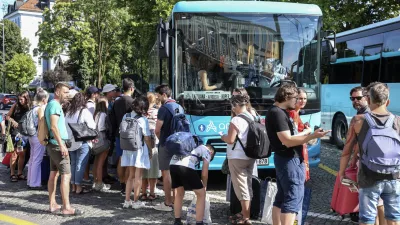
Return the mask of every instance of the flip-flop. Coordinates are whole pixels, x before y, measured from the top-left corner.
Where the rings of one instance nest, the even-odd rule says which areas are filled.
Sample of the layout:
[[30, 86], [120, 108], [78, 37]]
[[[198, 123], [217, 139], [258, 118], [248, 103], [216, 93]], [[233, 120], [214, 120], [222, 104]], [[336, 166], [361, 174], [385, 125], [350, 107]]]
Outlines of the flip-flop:
[[59, 206], [61, 207], [52, 210], [52, 209], [49, 210], [51, 214], [56, 214], [62, 211], [62, 206]]
[[18, 177], [15, 175], [14, 175], [10, 176], [11, 183], [12, 182], [18, 182]]
[[80, 209], [75, 209], [74, 213], [72, 214], [66, 214], [62, 213], [61, 215], [64, 217], [69, 217], [78, 216], [83, 214], [83, 211], [78, 210]]
[[82, 194], [86, 194], [91, 192], [92, 191], [84, 188], [82, 188], [81, 192], [77, 193], [79, 192], [76, 192], [74, 193], [79, 195]]

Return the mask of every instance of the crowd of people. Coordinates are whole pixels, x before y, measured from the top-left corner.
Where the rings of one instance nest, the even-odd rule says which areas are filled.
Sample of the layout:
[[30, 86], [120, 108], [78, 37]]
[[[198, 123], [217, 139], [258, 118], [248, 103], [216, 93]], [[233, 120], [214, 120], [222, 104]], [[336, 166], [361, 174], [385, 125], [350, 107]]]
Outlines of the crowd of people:
[[[69, 200], [70, 193], [83, 194], [93, 191], [107, 191], [114, 181], [108, 173], [108, 157], [113, 151], [117, 159], [117, 173], [121, 191], [125, 198], [122, 207], [138, 209], [145, 207], [145, 200], [157, 200], [156, 189], [157, 180], [162, 176], [163, 190], [166, 200], [153, 208], [162, 211], [174, 211], [175, 225], [183, 224], [181, 219], [184, 191], [193, 190], [196, 196], [196, 225], [203, 224], [209, 163], [214, 159], [215, 149], [210, 145], [198, 144], [187, 158], [169, 154], [166, 148], [167, 139], [174, 133], [170, 128], [176, 113], [183, 112], [182, 108], [172, 97], [171, 89], [167, 84], [156, 87], [155, 92], [133, 98], [135, 86], [131, 79], [127, 78], [122, 81], [122, 94], [118, 93], [116, 85], [108, 84], [101, 90], [91, 86], [83, 94], [73, 90], [66, 84], [60, 83], [55, 86], [54, 99], [48, 102], [49, 95], [44, 89], [38, 89], [33, 102], [26, 91], [19, 94], [17, 103], [12, 106], [6, 118], [15, 148], [10, 159], [10, 181], [15, 182], [26, 179], [29, 189], [41, 189], [43, 156], [48, 155], [50, 173], [47, 184], [49, 196], [49, 211], [67, 216], [81, 215], [83, 211], [71, 207]], [[344, 177], [350, 160], [350, 166], [357, 166], [359, 171], [358, 175], [360, 211], [361, 224], [399, 224], [400, 216], [399, 154], [382, 149], [399, 147], [400, 140], [399, 136], [400, 120], [388, 111], [386, 107], [389, 103], [389, 88], [384, 84], [374, 82], [366, 88], [358, 87], [351, 90], [350, 98], [359, 114], [352, 119], [340, 164], [339, 176]], [[299, 112], [307, 104], [307, 92], [291, 84], [284, 84], [277, 91], [274, 104], [268, 111], [266, 117], [266, 130], [274, 156], [278, 192], [273, 203], [273, 224], [292, 225], [302, 206], [305, 182], [310, 178], [306, 144], [324, 136], [329, 132], [318, 128], [312, 129], [308, 123], [302, 123]], [[230, 101], [232, 109], [232, 115], [229, 128], [226, 134], [221, 134], [221, 140], [227, 144], [227, 160], [234, 192], [240, 202], [242, 211], [228, 218], [234, 224], [252, 224], [250, 220], [250, 206], [253, 195], [252, 184], [252, 176], [257, 172], [255, 159], [247, 157], [245, 150], [251, 121], [260, 122], [261, 117], [251, 105], [249, 96], [245, 89], [234, 89]], [[26, 115], [32, 115], [33, 124], [37, 131], [34, 135], [25, 136], [20, 134], [21, 121], [26, 119]], [[78, 137], [76, 129], [72, 124], [85, 124], [84, 129], [89, 132], [95, 130], [97, 135], [95, 138]], [[89, 176], [91, 154], [95, 155], [92, 168], [93, 185], [90, 189], [83, 185]], [[380, 135], [385, 137], [371, 142], [371, 128], [384, 127]], [[59, 176], [61, 176], [61, 188], [62, 206], [57, 203], [55, 193]], [[23, 174], [27, 145], [30, 149], [27, 177]], [[45, 124], [48, 132], [47, 139], [41, 140], [41, 123]], [[371, 150], [383, 153], [377, 159], [365, 152]], [[202, 162], [201, 176], [197, 175], [196, 168]], [[4, 121], [2, 122], [2, 133], [6, 133]], [[19, 170], [15, 173], [16, 164]], [[388, 142], [391, 137], [394, 141]]]

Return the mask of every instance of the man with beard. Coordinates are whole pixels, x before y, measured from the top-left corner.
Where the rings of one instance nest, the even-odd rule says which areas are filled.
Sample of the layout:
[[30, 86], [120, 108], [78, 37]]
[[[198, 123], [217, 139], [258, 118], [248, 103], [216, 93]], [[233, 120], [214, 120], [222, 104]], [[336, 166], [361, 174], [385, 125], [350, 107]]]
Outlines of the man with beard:
[[368, 108], [368, 103], [365, 97], [364, 92], [364, 88], [360, 86], [356, 87], [354, 87], [350, 92], [350, 99], [352, 102], [353, 107], [356, 111], [357, 109], [357, 115], [362, 114], [363, 114], [370, 111], [369, 106]]
[[[71, 171], [69, 153], [65, 141], [69, 139], [65, 122], [65, 117], [61, 106], [65, 101], [69, 93], [69, 86], [64, 83], [58, 83], [55, 88], [54, 98], [46, 107], [44, 114], [49, 133], [49, 141], [46, 147], [47, 153], [50, 158], [50, 175], [48, 183], [48, 188], [50, 204], [49, 210], [51, 213], [55, 213], [61, 210], [63, 216], [68, 216], [81, 215], [82, 213], [80, 210], [72, 208], [69, 201]], [[57, 204], [55, 197], [57, 182], [59, 174], [61, 174], [61, 187], [60, 185], [63, 208]]]
[[298, 96], [298, 89], [292, 84], [285, 84], [279, 88], [275, 96], [275, 104], [268, 112], [266, 116], [266, 127], [272, 150], [275, 152], [274, 157], [276, 172], [278, 190], [276, 196], [273, 209], [273, 224], [290, 225], [294, 223], [296, 215], [302, 208], [302, 204], [304, 195], [305, 171], [305, 166], [302, 156], [302, 145], [313, 139], [325, 136], [329, 131], [325, 131], [318, 129], [312, 134], [305, 136], [299, 136], [295, 127], [292, 119], [287, 111], [295, 108]]

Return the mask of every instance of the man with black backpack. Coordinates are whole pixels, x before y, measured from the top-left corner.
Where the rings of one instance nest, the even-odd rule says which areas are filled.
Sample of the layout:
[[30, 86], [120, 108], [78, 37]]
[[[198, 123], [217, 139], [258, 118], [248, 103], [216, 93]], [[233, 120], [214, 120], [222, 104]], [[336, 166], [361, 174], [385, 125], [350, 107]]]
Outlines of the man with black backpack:
[[359, 215], [360, 224], [374, 224], [377, 213], [377, 207], [380, 196], [383, 200], [387, 224], [400, 224], [400, 130], [400, 118], [394, 115], [387, 110], [389, 103], [389, 87], [385, 84], [376, 82], [369, 85], [366, 90], [366, 96], [371, 112], [363, 114], [357, 115], [351, 121], [346, 141], [340, 163], [340, 168], [339, 175], [343, 180], [344, 173], [355, 145], [359, 144], [360, 161], [358, 177], [360, 210]]
[[120, 145], [120, 139], [119, 128], [122, 120], [125, 114], [132, 111], [132, 104], [134, 100], [131, 96], [133, 95], [135, 87], [133, 80], [129, 78], [124, 78], [122, 84], [123, 82], [123, 87], [124, 95], [114, 102], [110, 114], [110, 121], [112, 126], [112, 130], [113, 136], [116, 140], [115, 141], [116, 155], [119, 159], [117, 169], [118, 176], [121, 186], [121, 194], [125, 195], [126, 184], [125, 184], [128, 174], [126, 174], [126, 168], [121, 166], [121, 158], [123, 151]]
[[291, 84], [285, 84], [279, 88], [275, 96], [275, 102], [274, 107], [270, 108], [266, 116], [266, 127], [271, 147], [274, 152], [274, 161], [276, 170], [277, 184], [278, 191], [275, 198], [273, 210], [273, 224], [288, 225], [293, 225], [297, 214], [302, 209], [302, 205], [304, 194], [305, 172], [305, 165], [302, 158], [302, 145], [313, 139], [325, 136], [329, 131], [324, 131], [321, 129], [314, 131], [314, 133], [307, 136], [295, 136], [296, 128], [287, 110], [294, 109], [298, 98], [298, 91], [295, 85]]
[[155, 91], [158, 99], [161, 101], [162, 105], [159, 110], [156, 124], [155, 133], [159, 140], [159, 152], [158, 156], [159, 162], [159, 167], [162, 172], [163, 182], [163, 187], [165, 194], [165, 202], [153, 207], [157, 210], [162, 211], [171, 211], [173, 210], [171, 190], [171, 180], [169, 168], [170, 168], [170, 162], [172, 158], [172, 155], [168, 154], [165, 147], [165, 142], [168, 137], [172, 134], [174, 129], [170, 129], [175, 126], [172, 122], [175, 115], [184, 113], [183, 108], [178, 104], [171, 97], [171, 88], [167, 85], [161, 85], [156, 87]]

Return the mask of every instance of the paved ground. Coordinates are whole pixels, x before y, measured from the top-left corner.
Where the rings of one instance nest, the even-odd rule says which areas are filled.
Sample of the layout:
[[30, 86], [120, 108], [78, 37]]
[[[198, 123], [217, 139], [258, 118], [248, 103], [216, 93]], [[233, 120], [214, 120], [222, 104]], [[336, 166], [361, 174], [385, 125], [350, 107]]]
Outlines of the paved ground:
[[[85, 212], [84, 216], [73, 218], [65, 218], [59, 215], [52, 215], [47, 212], [48, 204], [47, 192], [43, 191], [31, 191], [27, 189], [25, 182], [19, 182], [15, 184], [9, 182], [9, 170], [0, 164], [0, 224], [11, 224], [3, 221], [13, 221], [14, 224], [27, 224], [4, 216], [8, 216], [39, 224], [147, 224], [172, 224], [174, 214], [170, 213], [155, 211], [151, 206], [162, 201], [163, 197], [152, 203], [148, 202], [148, 208], [137, 210], [130, 209], [126, 210], [122, 209], [123, 198], [115, 185], [114, 189], [106, 193], [91, 193], [83, 195], [71, 194], [71, 201], [74, 207], [81, 209]], [[339, 224], [353, 224], [347, 219], [342, 221], [341, 218], [330, 211], [330, 203], [335, 177], [331, 173], [327, 172], [327, 167], [334, 170], [338, 170], [340, 151], [328, 143], [324, 142], [322, 146], [321, 157], [321, 162], [326, 166], [325, 169], [317, 168], [311, 169], [311, 181], [306, 185], [312, 188], [312, 197], [311, 204], [307, 220], [308, 223], [314, 225], [324, 224], [328, 225]], [[210, 173], [209, 190], [211, 197], [211, 213], [213, 224], [228, 224], [227, 218], [229, 214], [229, 203], [225, 201], [226, 180], [226, 176], [216, 171]], [[185, 199], [185, 204], [188, 205], [192, 197], [191, 193], [187, 193]], [[259, 175], [263, 177], [271, 175], [271, 173]], [[254, 224], [262, 224], [259, 222], [254, 220]], [[57, 193], [57, 198], [60, 199], [60, 193]]]

